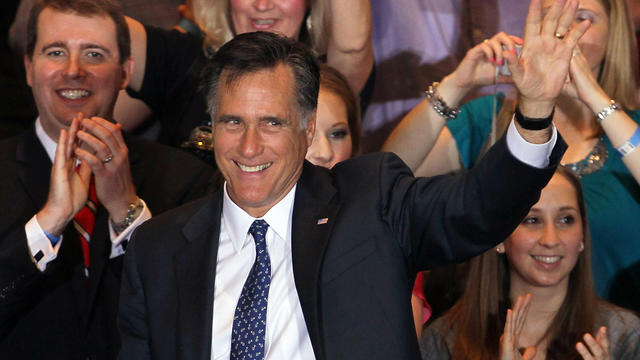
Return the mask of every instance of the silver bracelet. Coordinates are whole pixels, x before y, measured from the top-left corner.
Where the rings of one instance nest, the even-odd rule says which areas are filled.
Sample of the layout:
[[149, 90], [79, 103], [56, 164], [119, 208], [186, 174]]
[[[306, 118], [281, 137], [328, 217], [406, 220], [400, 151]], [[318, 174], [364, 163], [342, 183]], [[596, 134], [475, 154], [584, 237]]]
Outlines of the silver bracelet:
[[607, 117], [617, 110], [622, 108], [621, 107], [615, 100], [611, 99], [609, 105], [604, 108], [604, 109], [597, 113], [596, 118], [599, 124]]
[[426, 93], [427, 97], [434, 110], [441, 116], [448, 120], [455, 119], [461, 111], [458, 107], [451, 107], [447, 106], [446, 102], [441, 98], [437, 92], [437, 87], [439, 84], [438, 82], [434, 82], [427, 88]]

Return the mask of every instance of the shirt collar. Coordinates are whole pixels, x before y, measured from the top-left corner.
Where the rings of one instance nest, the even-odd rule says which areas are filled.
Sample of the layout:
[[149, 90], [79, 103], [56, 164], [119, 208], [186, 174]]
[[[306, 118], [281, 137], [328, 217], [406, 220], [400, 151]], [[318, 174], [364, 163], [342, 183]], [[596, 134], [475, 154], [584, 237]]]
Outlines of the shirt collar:
[[[225, 228], [228, 233], [234, 248], [237, 252], [246, 245], [247, 236], [250, 226], [256, 218], [252, 217], [232, 201], [227, 192], [227, 184], [225, 181], [224, 188], [222, 219], [225, 224]], [[274, 231], [279, 238], [289, 241], [291, 232], [291, 224], [295, 195], [297, 184], [287, 193], [287, 195], [277, 203], [262, 217], [269, 225], [269, 229]]]
[[45, 149], [48, 156], [52, 163], [53, 163], [57, 146], [57, 142], [52, 139], [45, 131], [42, 125], [39, 116], [35, 123], [35, 128], [36, 134], [41, 143]]

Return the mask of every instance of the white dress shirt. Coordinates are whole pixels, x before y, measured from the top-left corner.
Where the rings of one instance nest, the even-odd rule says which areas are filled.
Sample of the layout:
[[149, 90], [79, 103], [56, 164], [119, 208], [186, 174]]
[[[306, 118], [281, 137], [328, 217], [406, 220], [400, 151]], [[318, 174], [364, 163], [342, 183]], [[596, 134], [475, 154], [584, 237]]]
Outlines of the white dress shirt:
[[[291, 226], [296, 185], [292, 190], [262, 217], [269, 225], [265, 239], [271, 262], [271, 282], [268, 300], [265, 342], [265, 359], [278, 360], [282, 359], [303, 360], [315, 358], [295, 285], [291, 252]], [[211, 360], [229, 359], [230, 355], [233, 320], [237, 304], [243, 287], [255, 260], [255, 243], [248, 230], [255, 219], [235, 204], [228, 195], [225, 182], [222, 214], [215, 280]]]
[[526, 164], [538, 168], [546, 168], [549, 164], [549, 158], [556, 143], [557, 139], [557, 130], [554, 124], [551, 124], [552, 132], [552, 136], [548, 142], [541, 144], [533, 144], [526, 141], [519, 133], [515, 125], [515, 115], [513, 115], [512, 120], [507, 130], [506, 138], [507, 146], [514, 157]]
[[[303, 360], [315, 358], [296, 289], [293, 273], [291, 245], [291, 226], [296, 185], [286, 196], [266, 213], [263, 218], [269, 225], [265, 240], [271, 261], [272, 274], [268, 300], [265, 346], [265, 360], [297, 359]], [[243, 287], [255, 260], [255, 243], [248, 231], [255, 219], [235, 204], [229, 197], [225, 183], [215, 279], [211, 360], [229, 359], [230, 355], [233, 320], [237, 304]], [[533, 167], [542, 168], [549, 165], [549, 157], [557, 139], [557, 131], [553, 125], [551, 138], [546, 144], [531, 144], [524, 140], [515, 127], [513, 120], [507, 132], [507, 146], [515, 158]]]
[[[56, 258], [61, 244], [64, 239], [62, 235], [54, 247], [37, 221], [37, 216], [35, 215], [25, 224], [25, 230], [27, 239], [27, 243], [30, 250], [32, 260], [36, 265], [40, 271], [45, 271], [48, 263], [52, 261]], [[110, 239], [112, 244], [110, 258], [114, 258], [124, 253], [123, 243], [128, 240], [135, 228], [152, 217], [151, 213], [145, 203], [141, 201], [143, 205], [143, 209], [141, 213], [133, 222], [133, 223], [119, 234], [116, 234], [109, 220]], [[52, 163], [55, 157], [57, 143], [47, 135], [43, 128], [39, 118], [37, 118], [35, 125], [36, 134], [45, 149], [48, 156]], [[34, 256], [39, 253], [42, 255], [37, 261]]]

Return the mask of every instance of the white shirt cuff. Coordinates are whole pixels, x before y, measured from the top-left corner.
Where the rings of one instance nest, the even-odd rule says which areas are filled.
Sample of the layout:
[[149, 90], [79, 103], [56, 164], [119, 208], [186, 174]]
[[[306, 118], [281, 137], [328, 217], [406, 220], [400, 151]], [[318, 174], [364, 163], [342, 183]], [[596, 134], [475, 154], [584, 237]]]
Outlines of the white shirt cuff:
[[514, 119], [513, 117], [507, 131], [507, 146], [514, 157], [526, 164], [536, 168], [546, 168], [549, 164], [549, 159], [557, 140], [557, 130], [554, 124], [552, 122], [552, 134], [551, 138], [548, 142], [541, 144], [535, 144], [527, 142], [520, 134], [515, 126]]
[[130, 237], [135, 229], [144, 222], [152, 217], [152, 215], [145, 202], [141, 199], [143, 207], [142, 211], [138, 217], [125, 229], [118, 235], [114, 230], [111, 222], [109, 219], [109, 228], [111, 243], [112, 243], [111, 250], [110, 259], [117, 257], [124, 254], [126, 245], [124, 247], [123, 245], [128, 242]]
[[60, 237], [60, 241], [56, 242], [56, 246], [52, 246], [51, 242], [37, 221], [35, 214], [25, 225], [25, 229], [27, 240], [27, 244], [29, 248], [31, 257], [32, 260], [38, 269], [43, 272], [45, 271], [48, 263], [56, 259], [58, 251], [63, 240], [62, 235]]

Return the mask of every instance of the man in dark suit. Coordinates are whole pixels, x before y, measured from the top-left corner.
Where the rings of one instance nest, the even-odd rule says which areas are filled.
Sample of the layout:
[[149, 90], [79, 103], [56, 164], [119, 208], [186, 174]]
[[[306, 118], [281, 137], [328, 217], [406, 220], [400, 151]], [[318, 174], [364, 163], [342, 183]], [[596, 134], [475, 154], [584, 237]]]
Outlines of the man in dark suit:
[[[410, 294], [416, 271], [465, 259], [482, 252], [506, 238], [537, 199], [566, 147], [551, 124], [552, 109], [567, 73], [572, 48], [585, 29], [583, 25], [568, 33], [565, 42], [544, 31], [535, 35], [519, 64], [514, 53], [506, 54], [522, 96], [519, 117], [506, 134], [469, 173], [457, 176], [415, 179], [407, 167], [393, 154], [374, 154], [348, 160], [328, 170], [303, 161], [313, 136], [319, 73], [312, 54], [293, 41], [270, 33], [241, 34], [219, 49], [209, 63], [205, 77], [209, 87], [208, 102], [214, 125], [213, 132], [216, 162], [226, 181], [224, 189], [212, 196], [154, 218], [137, 229], [125, 258], [119, 317], [123, 344], [122, 359], [419, 359], [419, 353], [410, 310]], [[574, 15], [570, 13], [558, 21], [563, 4], [555, 4], [546, 25], [561, 25], [568, 29]]]
[[119, 8], [107, 0], [45, 0], [34, 7], [29, 26], [29, 49], [25, 62], [28, 83], [32, 87], [39, 115], [33, 127], [25, 134], [0, 142], [0, 171], [2, 178], [0, 189], [0, 356], [4, 359], [115, 359], [119, 350], [119, 340], [116, 324], [123, 254], [133, 229], [152, 216], [196, 198], [207, 191], [212, 174], [212, 167], [181, 151], [144, 141], [124, 138], [119, 125], [107, 120], [113, 118], [113, 106], [118, 93], [128, 82], [132, 67], [128, 29]]

